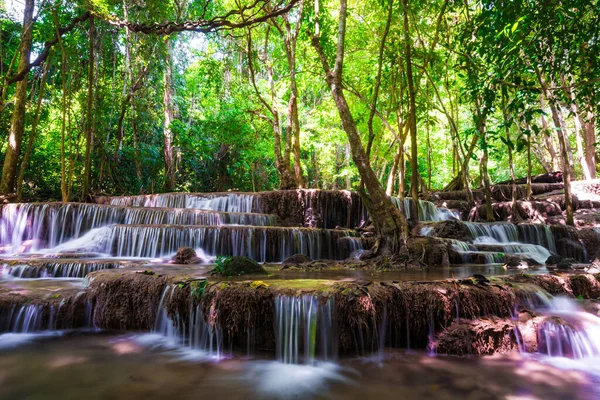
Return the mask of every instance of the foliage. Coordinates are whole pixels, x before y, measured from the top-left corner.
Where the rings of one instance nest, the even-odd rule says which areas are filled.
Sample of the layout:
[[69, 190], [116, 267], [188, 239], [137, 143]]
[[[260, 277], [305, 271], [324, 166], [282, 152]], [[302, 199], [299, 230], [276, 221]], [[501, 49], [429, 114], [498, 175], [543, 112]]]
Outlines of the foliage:
[[[98, 0], [82, 3], [56, 0], [44, 4], [33, 26], [33, 56], [39, 54], [45, 42], [55, 38], [54, 13], [61, 28], [88, 9], [95, 13], [95, 35], [90, 37], [87, 20], [62, 37], [62, 47], [54, 45], [46, 62], [29, 71], [28, 98], [21, 158], [32, 133], [44, 65], [49, 69], [30, 160], [24, 174], [24, 199], [60, 199], [62, 104], [66, 104], [65, 156], [73, 200], [80, 198], [84, 171], [86, 112], [88, 102], [90, 39], [95, 57], [91, 84], [93, 88], [91, 184], [93, 194], [153, 193], [161, 191], [165, 182], [164, 133], [166, 39], [173, 43], [172, 105], [175, 112], [170, 128], [173, 133], [177, 190], [202, 192], [235, 190], [254, 191], [278, 189], [280, 179], [274, 149], [273, 119], [260, 96], [279, 112], [283, 141], [289, 140], [290, 64], [286, 54], [285, 18], [281, 16], [253, 27], [216, 33], [143, 34], [110, 24], [117, 18], [143, 24], [213, 18], [254, 2], [221, 0], [213, 2], [179, 1], [133, 3]], [[479, 186], [479, 152], [489, 151], [488, 172], [493, 183], [510, 179], [507, 150], [512, 149], [516, 176], [526, 176], [530, 156], [534, 174], [560, 167], [553, 156], [559, 145], [548, 102], [541, 99], [541, 82], [549, 86], [564, 122], [573, 158], [595, 146], [595, 136], [584, 136], [597, 125], [599, 108], [600, 54], [597, 27], [600, 23], [600, 1], [471, 0], [462, 2], [412, 0], [408, 2], [416, 90], [419, 173], [430, 189], [441, 189], [460, 173], [460, 163], [466, 158], [471, 182]], [[384, 188], [392, 171], [397, 171], [391, 182], [392, 193], [408, 192], [410, 171], [408, 158], [403, 156], [403, 165], [394, 166], [398, 149], [409, 155], [409, 140], [399, 145], [409, 114], [401, 1], [353, 0], [349, 5], [348, 28], [343, 76], [349, 105], [365, 146], [369, 139], [371, 106], [380, 61], [382, 69], [376, 112], [371, 124], [374, 135], [370, 161]], [[317, 21], [313, 2], [306, 0], [302, 16], [295, 7], [286, 22], [300, 26], [295, 58], [301, 163], [307, 187], [329, 189], [358, 189], [360, 182], [336, 109], [320, 69], [320, 63], [310, 43]], [[19, 70], [16, 60], [22, 33], [22, 16], [0, 8], [0, 77], [9, 78]], [[321, 1], [320, 31], [326, 58], [334, 58], [338, 1]], [[0, 92], [0, 155], [5, 155], [13, 110], [15, 84], [2, 84]], [[379, 53], [390, 5], [392, 13], [380, 60]], [[486, 136], [477, 138], [477, 122], [486, 119]], [[570, 162], [578, 178], [583, 176], [582, 162]], [[254, 63], [256, 88], [252, 85], [250, 62]], [[247, 46], [250, 31], [253, 44], [249, 53]], [[66, 82], [62, 82], [61, 71], [66, 71]], [[475, 147], [468, 153], [475, 136]]]

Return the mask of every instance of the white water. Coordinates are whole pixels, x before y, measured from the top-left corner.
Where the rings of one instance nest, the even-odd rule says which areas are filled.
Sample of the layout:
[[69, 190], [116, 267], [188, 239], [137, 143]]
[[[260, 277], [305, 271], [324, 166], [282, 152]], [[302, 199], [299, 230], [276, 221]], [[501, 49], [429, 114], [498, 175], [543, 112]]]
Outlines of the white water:
[[160, 300], [157, 317], [152, 332], [154, 336], [146, 337], [142, 339], [159, 344], [182, 349], [191, 350], [194, 357], [220, 359], [224, 357], [223, 340], [223, 333], [219, 327], [207, 323], [201, 309], [200, 305], [193, 307], [187, 320], [185, 322], [183, 316], [176, 315], [172, 318], [168, 314], [166, 307], [168, 302], [174, 294], [175, 287], [171, 286], [166, 286]]
[[[315, 295], [291, 296], [278, 295], [275, 300], [276, 348], [278, 361], [287, 364], [297, 364], [314, 365], [318, 357], [322, 360], [331, 360], [337, 358], [337, 343], [334, 336], [333, 318], [334, 310], [333, 299], [331, 298], [323, 305], [319, 304], [319, 299]], [[320, 342], [320, 349], [316, 348]]]
[[[437, 207], [433, 202], [422, 200], [418, 200], [418, 221], [432, 221], [455, 220], [460, 220], [460, 216], [456, 212], [442, 207]], [[391, 199], [399, 210], [403, 211], [406, 218], [411, 219], [411, 208], [412, 198], [405, 198], [403, 201], [395, 197], [391, 197]]]

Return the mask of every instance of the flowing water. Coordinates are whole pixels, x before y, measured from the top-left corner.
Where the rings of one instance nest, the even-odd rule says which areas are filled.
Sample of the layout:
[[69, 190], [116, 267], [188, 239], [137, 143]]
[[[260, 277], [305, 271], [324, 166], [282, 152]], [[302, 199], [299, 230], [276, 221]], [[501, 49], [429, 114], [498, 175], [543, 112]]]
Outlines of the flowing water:
[[[422, 398], [591, 399], [600, 397], [600, 318], [583, 310], [574, 299], [553, 298], [536, 287], [530, 289], [528, 306], [545, 319], [536, 328], [539, 347], [533, 355], [524, 348], [507, 356], [472, 358], [439, 357], [422, 350], [389, 349], [389, 315], [396, 311], [385, 307], [383, 315], [355, 329], [352, 340], [356, 348], [353, 354], [340, 354], [338, 306], [327, 289], [310, 294], [292, 290], [274, 295], [264, 313], [272, 313], [272, 326], [266, 328], [246, 315], [221, 315], [217, 303], [204, 305], [199, 294], [180, 284], [167, 284], [156, 303], [143, 305], [153, 310], [154, 324], [146, 331], [116, 335], [93, 330], [101, 309], [88, 295], [87, 286], [97, 273], [118, 275], [122, 271], [206, 279], [210, 266], [176, 266], [168, 262], [180, 246], [194, 247], [205, 264], [220, 255], [244, 255], [260, 262], [280, 262], [300, 252], [314, 259], [340, 260], [358, 257], [367, 246], [356, 231], [333, 228], [357, 226], [367, 219], [360, 197], [344, 192], [335, 196], [321, 191], [297, 191], [304, 227], [278, 226], [277, 216], [261, 213], [266, 206], [261, 196], [243, 193], [150, 195], [112, 198], [109, 205], [69, 203], [3, 205], [0, 215], [0, 253], [5, 255], [0, 280], [0, 398], [201, 398]], [[271, 275], [258, 277], [264, 285], [276, 285], [281, 281], [316, 284], [318, 280], [395, 281], [466, 278], [476, 274], [492, 275], [518, 273], [498, 267], [510, 257], [530, 258], [542, 263], [557, 250], [551, 229], [540, 225], [464, 222], [472, 237], [469, 241], [449, 240], [449, 244], [462, 259], [462, 267], [383, 272], [357, 269], [301, 271], [270, 269]], [[458, 214], [425, 201], [416, 203], [419, 221], [461, 220]], [[243, 340], [233, 348], [221, 318], [244, 318]], [[410, 219], [411, 200], [393, 200]], [[423, 235], [434, 234], [432, 225], [421, 229]], [[429, 323], [429, 341], [437, 334]], [[362, 307], [374, 307], [367, 299]]]

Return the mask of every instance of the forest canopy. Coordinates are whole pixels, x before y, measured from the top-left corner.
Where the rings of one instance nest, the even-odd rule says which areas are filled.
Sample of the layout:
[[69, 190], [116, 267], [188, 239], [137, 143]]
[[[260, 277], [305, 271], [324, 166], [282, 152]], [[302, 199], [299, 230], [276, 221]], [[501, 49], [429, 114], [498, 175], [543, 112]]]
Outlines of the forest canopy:
[[378, 184], [388, 195], [403, 197], [433, 190], [477, 187], [561, 169], [570, 180], [596, 178], [596, 126], [599, 109], [600, 60], [599, 1], [525, 1], [315, 0], [117, 1], [5, 0], [0, 8], [0, 135], [3, 164], [1, 194], [22, 199], [81, 200], [92, 194], [136, 194], [169, 191], [257, 191], [284, 188], [359, 189], [364, 185], [371, 195]]

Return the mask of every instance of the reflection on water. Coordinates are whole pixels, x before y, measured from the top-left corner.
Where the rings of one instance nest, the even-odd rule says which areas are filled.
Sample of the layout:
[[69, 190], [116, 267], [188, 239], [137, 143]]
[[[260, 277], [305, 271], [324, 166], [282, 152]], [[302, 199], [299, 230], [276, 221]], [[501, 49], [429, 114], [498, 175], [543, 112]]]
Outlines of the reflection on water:
[[598, 380], [587, 372], [555, 367], [535, 358], [518, 355], [472, 358], [430, 357], [421, 352], [388, 351], [383, 363], [364, 359], [343, 359], [338, 363], [318, 363], [314, 365], [287, 365], [266, 359], [230, 358], [216, 362], [197, 357], [191, 357], [184, 351], [161, 346], [150, 336], [143, 337], [95, 334], [41, 338], [16, 348], [0, 349], [0, 398], [5, 399], [173, 399], [221, 398], [234, 399], [277, 398], [388, 399], [591, 399], [599, 398]]

